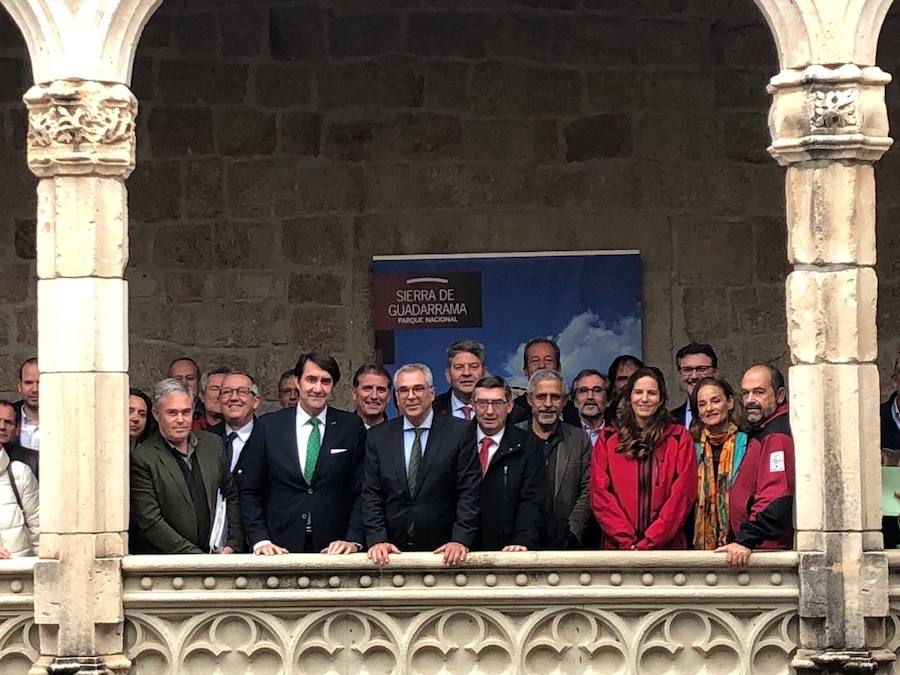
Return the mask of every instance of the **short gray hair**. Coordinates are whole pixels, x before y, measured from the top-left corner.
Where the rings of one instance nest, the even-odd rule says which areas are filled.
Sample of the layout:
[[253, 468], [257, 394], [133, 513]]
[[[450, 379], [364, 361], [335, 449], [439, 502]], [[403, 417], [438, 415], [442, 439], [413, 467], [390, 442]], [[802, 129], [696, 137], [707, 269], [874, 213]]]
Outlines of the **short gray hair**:
[[399, 376], [406, 373], [416, 372], [420, 372], [424, 374], [429, 387], [433, 387], [434, 385], [432, 372], [428, 366], [422, 363], [410, 363], [402, 366], [394, 373], [393, 380], [394, 388], [396, 389]]
[[156, 384], [154, 388], [152, 403], [153, 409], [159, 411], [159, 405], [162, 399], [169, 395], [176, 393], [183, 393], [191, 399], [191, 406], [194, 407], [193, 397], [188, 387], [179, 380], [175, 378], [166, 378]]
[[[226, 374], [226, 378], [232, 375], [242, 376], [248, 379], [251, 383], [250, 388], [252, 394], [256, 396], [260, 396], [259, 388], [254, 377], [245, 371], [239, 370], [231, 370]], [[290, 373], [293, 375], [293, 372]]]
[[201, 392], [205, 392], [211, 375], [220, 374], [226, 375], [232, 372], [231, 368], [225, 366], [209, 370], [203, 373], [200, 380], [199, 389]]
[[563, 395], [567, 394], [567, 387], [562, 375], [559, 371], [552, 369], [539, 369], [530, 377], [527, 392], [532, 394], [537, 384], [543, 381], [554, 381], [559, 382]]

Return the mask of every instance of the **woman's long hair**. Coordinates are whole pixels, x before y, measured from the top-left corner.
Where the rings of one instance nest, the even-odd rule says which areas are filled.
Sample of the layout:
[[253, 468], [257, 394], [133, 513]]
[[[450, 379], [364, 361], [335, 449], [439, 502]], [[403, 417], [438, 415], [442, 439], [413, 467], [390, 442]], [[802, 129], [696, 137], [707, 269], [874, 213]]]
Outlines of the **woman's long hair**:
[[690, 431], [694, 439], [699, 442], [704, 425], [700, 419], [697, 397], [701, 387], [711, 385], [718, 387], [728, 399], [733, 400], [734, 404], [729, 419], [739, 430], [746, 431], [745, 413], [741, 399], [736, 394], [732, 386], [725, 379], [715, 376], [703, 377], [697, 382], [689, 399], [689, 403], [692, 415]]
[[157, 423], [152, 413], [152, 403], [150, 397], [145, 393], [139, 389], [135, 388], [130, 388], [129, 392], [129, 396], [136, 396], [140, 398], [144, 401], [147, 408], [145, 428], [138, 437], [135, 444], [139, 445], [157, 431]]
[[[617, 412], [618, 442], [616, 452], [625, 454], [635, 459], [641, 460], [649, 458], [661, 441], [666, 425], [672, 422], [672, 418], [667, 408], [667, 394], [664, 376], [660, 369], [653, 367], [641, 367], [633, 373], [626, 384]], [[643, 377], [650, 377], [656, 382], [660, 396], [659, 406], [643, 430], [639, 427], [631, 402], [631, 396], [636, 382]]]

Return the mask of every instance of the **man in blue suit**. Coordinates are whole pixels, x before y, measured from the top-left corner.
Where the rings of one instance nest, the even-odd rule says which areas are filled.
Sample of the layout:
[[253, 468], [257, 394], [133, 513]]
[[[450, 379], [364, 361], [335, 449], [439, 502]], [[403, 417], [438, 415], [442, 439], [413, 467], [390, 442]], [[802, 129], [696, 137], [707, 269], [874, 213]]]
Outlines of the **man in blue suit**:
[[334, 357], [313, 352], [301, 355], [295, 368], [300, 394], [298, 405], [265, 415], [259, 419], [260, 431], [249, 440], [242, 475], [239, 479], [241, 513], [247, 538], [255, 554], [274, 555], [290, 552], [343, 554], [359, 551], [364, 543], [360, 497], [363, 477], [365, 428], [358, 416], [329, 406], [333, 388], [340, 381], [340, 372]]

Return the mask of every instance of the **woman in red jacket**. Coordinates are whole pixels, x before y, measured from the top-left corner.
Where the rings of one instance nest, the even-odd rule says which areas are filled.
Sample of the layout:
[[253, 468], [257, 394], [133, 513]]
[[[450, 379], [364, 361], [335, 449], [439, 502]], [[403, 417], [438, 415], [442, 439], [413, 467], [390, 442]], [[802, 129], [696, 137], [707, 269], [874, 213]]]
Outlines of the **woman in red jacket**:
[[643, 367], [634, 372], [627, 383], [617, 417], [616, 429], [598, 438], [593, 451], [591, 490], [591, 506], [603, 533], [605, 548], [622, 550], [671, 549], [686, 549], [684, 524], [697, 498], [697, 472], [695, 451], [691, 435], [683, 426], [674, 424], [666, 406], [667, 398], [664, 377], [659, 368]]

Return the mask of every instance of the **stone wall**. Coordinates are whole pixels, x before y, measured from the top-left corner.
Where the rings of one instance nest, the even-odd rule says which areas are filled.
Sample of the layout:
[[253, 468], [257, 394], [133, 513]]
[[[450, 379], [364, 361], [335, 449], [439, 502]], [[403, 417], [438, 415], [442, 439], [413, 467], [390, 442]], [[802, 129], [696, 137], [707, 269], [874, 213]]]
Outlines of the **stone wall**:
[[[276, 376], [306, 348], [334, 351], [348, 370], [371, 356], [369, 267], [372, 255], [639, 248], [644, 263], [644, 352], [649, 361], [669, 367], [673, 350], [690, 338], [715, 343], [730, 379], [751, 361], [787, 359], [783, 281], [786, 274], [783, 173], [766, 154], [767, 79], [778, 70], [770, 33], [750, 0], [519, 0], [356, 0], [349, 2], [167, 0], [145, 30], [135, 63], [133, 88], [141, 103], [137, 170], [129, 182], [131, 221], [130, 263], [131, 359], [134, 383], [147, 387], [174, 356], [189, 352], [206, 366], [226, 364], [256, 372], [271, 400]], [[24, 115], [19, 99], [30, 79], [21, 38], [5, 16], [0, 21], [0, 173], [4, 184], [0, 260], [6, 291], [0, 302], [0, 391], [14, 388], [17, 362], [35, 351], [33, 262], [34, 186], [24, 163]], [[900, 198], [893, 195], [900, 163], [891, 152], [879, 167], [880, 329], [884, 375], [899, 344], [897, 308], [900, 304]], [[882, 38], [881, 67], [900, 73], [900, 12], [894, 10]], [[892, 83], [889, 105], [900, 111], [900, 90]]]

